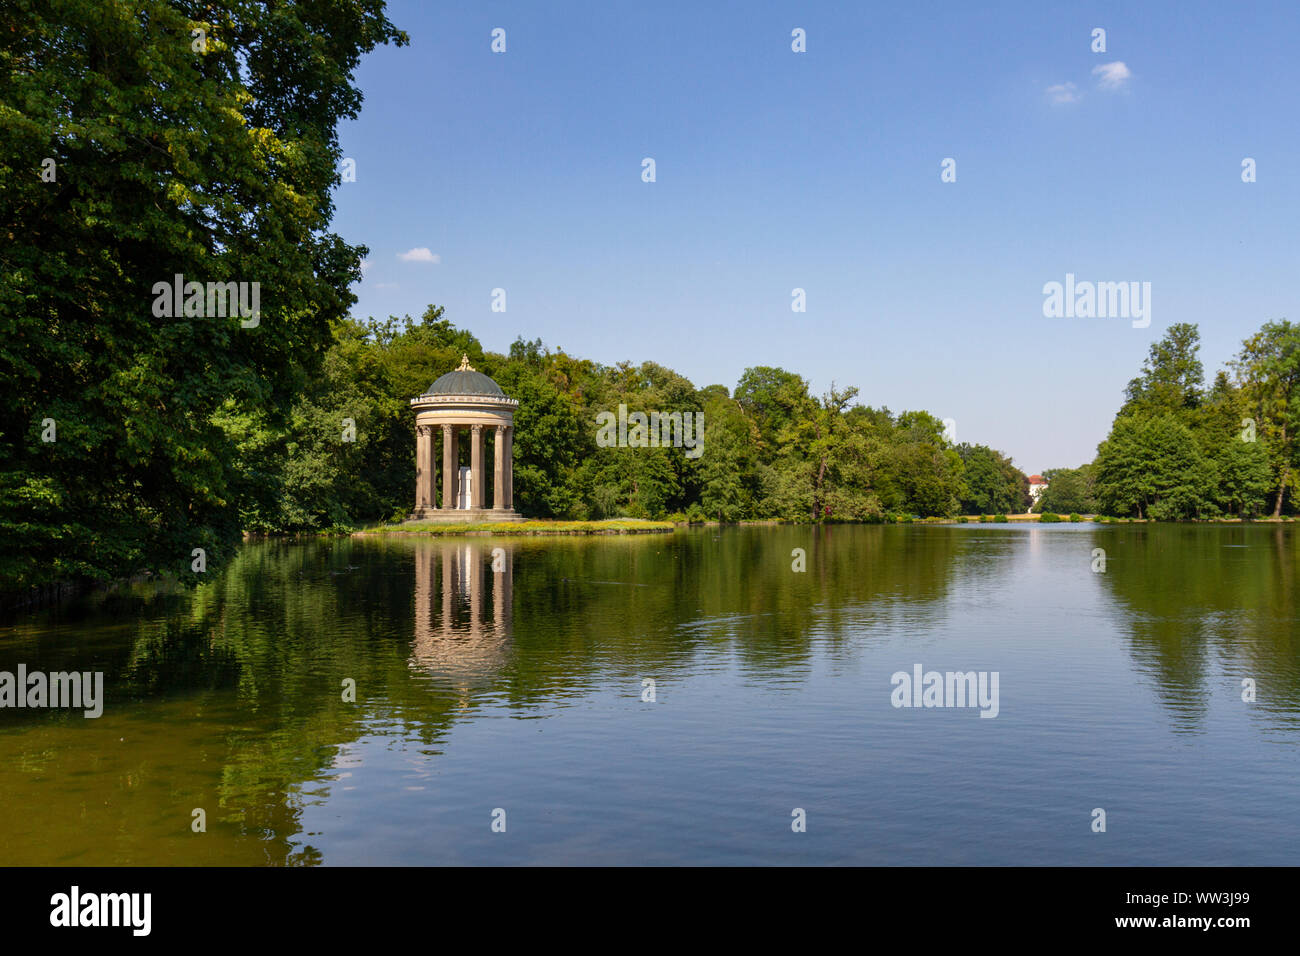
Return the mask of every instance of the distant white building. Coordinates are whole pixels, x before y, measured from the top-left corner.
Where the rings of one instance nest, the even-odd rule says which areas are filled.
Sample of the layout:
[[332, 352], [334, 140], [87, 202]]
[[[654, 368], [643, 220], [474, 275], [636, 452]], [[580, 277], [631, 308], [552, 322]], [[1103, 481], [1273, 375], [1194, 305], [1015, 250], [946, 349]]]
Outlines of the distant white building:
[[1048, 482], [1041, 475], [1036, 474], [1028, 476], [1029, 486], [1029, 493], [1031, 497], [1031, 511], [1038, 501], [1041, 495], [1048, 487]]

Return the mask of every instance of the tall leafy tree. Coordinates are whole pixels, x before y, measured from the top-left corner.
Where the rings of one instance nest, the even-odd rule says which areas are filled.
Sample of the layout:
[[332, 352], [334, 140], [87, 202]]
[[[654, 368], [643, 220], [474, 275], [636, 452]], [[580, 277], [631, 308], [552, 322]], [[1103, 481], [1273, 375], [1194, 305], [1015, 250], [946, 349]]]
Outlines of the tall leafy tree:
[[1267, 445], [1272, 469], [1274, 494], [1273, 513], [1274, 517], [1281, 515], [1285, 493], [1295, 487], [1298, 467], [1297, 457], [1300, 452], [1300, 327], [1286, 320], [1265, 323], [1259, 333], [1247, 339], [1234, 363], [1244, 395], [1245, 403], [1257, 418], [1256, 430]]
[[759, 440], [765, 449], [772, 450], [779, 446], [781, 433], [792, 423], [805, 417], [813, 401], [809, 394], [807, 382], [798, 375], [779, 368], [759, 366], [745, 370], [734, 392], [735, 400], [757, 427]]
[[754, 451], [757, 427], [746, 418], [738, 403], [731, 399], [720, 385], [704, 390], [705, 444], [700, 459], [702, 493], [700, 502], [703, 513], [708, 517], [726, 521], [736, 521], [753, 514], [753, 495]]
[[1076, 469], [1062, 468], [1044, 470], [1043, 476], [1049, 484], [1040, 497], [1035, 510], [1061, 514], [1095, 514], [1100, 510], [1093, 487], [1093, 466], [1088, 464]]
[[968, 514], [1020, 513], [1029, 505], [1028, 480], [1006, 456], [986, 446], [962, 443], [956, 450], [963, 464], [963, 484], [960, 503], [962, 512]]
[[1166, 413], [1146, 420], [1130, 416], [1118, 419], [1110, 435], [1099, 448], [1096, 463], [1095, 488], [1102, 505], [1112, 514], [1130, 514], [1162, 520], [1196, 517], [1206, 509], [1208, 489], [1216, 483], [1213, 470], [1202, 454], [1190, 430], [1172, 414]]
[[[363, 250], [329, 232], [340, 159], [336, 124], [358, 114], [362, 98], [352, 79], [361, 56], [379, 44], [407, 42], [386, 16], [383, 0], [317, 0], [311, 3], [227, 0], [188, 4], [156, 0], [9, 0], [0, 37], [0, 365], [0, 574], [18, 586], [71, 577], [107, 577], [149, 568], [190, 569], [192, 548], [205, 548], [212, 563], [237, 540], [240, 530], [235, 438], [213, 418], [229, 401], [281, 422], [350, 304]], [[250, 312], [257, 282], [259, 315], [221, 314], [211, 298], [159, 299], [179, 275], [186, 282], [243, 283]]]
[[1126, 390], [1126, 403], [1120, 414], [1149, 413], [1195, 408], [1200, 404], [1204, 372], [1198, 356], [1200, 344], [1199, 330], [1195, 324], [1177, 323], [1170, 326], [1163, 337], [1152, 345], [1139, 375], [1130, 382]]

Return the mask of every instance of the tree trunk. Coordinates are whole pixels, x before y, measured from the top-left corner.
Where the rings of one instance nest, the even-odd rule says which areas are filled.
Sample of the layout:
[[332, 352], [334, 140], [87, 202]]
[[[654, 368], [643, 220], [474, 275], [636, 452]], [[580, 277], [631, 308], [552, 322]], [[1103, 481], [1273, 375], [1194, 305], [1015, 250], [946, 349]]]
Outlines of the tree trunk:
[[820, 462], [815, 485], [813, 508], [813, 522], [816, 523], [821, 520], [822, 510], [822, 503], [821, 496], [826, 466], [826, 460], [824, 457]]
[[[1290, 467], [1285, 458], [1282, 470], [1274, 506], [1273, 517], [1280, 518], [1284, 491], [1288, 478]], [[1285, 453], [1287, 445], [1286, 425], [1283, 422], [1281, 429], [1281, 447]]]

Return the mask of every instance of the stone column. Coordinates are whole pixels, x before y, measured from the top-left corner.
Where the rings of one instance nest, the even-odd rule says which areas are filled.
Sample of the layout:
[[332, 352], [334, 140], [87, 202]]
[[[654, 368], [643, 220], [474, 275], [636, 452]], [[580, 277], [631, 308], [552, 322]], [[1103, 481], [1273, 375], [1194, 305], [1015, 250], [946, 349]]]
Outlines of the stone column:
[[498, 424], [495, 428], [495, 433], [493, 450], [494, 454], [494, 487], [493, 510], [503, 510], [506, 506], [504, 500], [504, 439], [505, 425]]
[[431, 425], [425, 425], [424, 458], [422, 467], [424, 508], [433, 509], [437, 508], [437, 483], [436, 476], [437, 470], [435, 446], [435, 428]]
[[426, 430], [425, 476], [424, 481], [426, 506], [431, 510], [437, 509], [437, 476], [436, 427], [432, 425], [427, 425]]
[[425, 425], [416, 425], [417, 445], [415, 508], [417, 513], [428, 507], [430, 503], [426, 491], [427, 487], [426, 478], [430, 468], [429, 444], [431, 444], [430, 429]]
[[456, 498], [457, 463], [456, 448], [456, 431], [455, 426], [445, 423], [442, 427], [443, 441], [443, 487], [442, 510], [454, 510]]
[[512, 436], [513, 426], [505, 426], [503, 451], [504, 473], [503, 485], [504, 487], [503, 506], [506, 510], [513, 510], [513, 500], [512, 487], [513, 473], [512, 450]]
[[470, 508], [475, 509], [483, 509], [483, 488], [484, 480], [483, 457], [483, 425], [474, 423], [471, 427], [472, 442], [471, 447], [471, 489]]

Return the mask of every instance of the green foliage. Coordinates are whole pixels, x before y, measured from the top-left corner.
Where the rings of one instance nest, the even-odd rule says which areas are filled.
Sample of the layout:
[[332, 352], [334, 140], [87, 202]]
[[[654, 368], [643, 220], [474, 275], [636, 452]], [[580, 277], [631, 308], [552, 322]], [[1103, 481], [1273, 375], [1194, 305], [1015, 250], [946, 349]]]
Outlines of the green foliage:
[[1043, 512], [1040, 517], [1040, 523], [1058, 523], [1062, 521], [1060, 515], [1050, 512]]
[[1233, 365], [1238, 377], [1235, 383], [1221, 370], [1209, 390], [1202, 389], [1200, 363], [1196, 357], [1198, 334], [1194, 325], [1177, 324], [1152, 348], [1142, 373], [1128, 388], [1128, 400], [1100, 447], [1094, 467], [1079, 469], [1077, 475], [1056, 472], [1043, 499], [1044, 508], [1082, 501], [1114, 515], [1163, 520], [1231, 514], [1247, 517], [1261, 513], [1272, 493], [1275, 516], [1281, 513], [1297, 473], [1295, 436], [1300, 424], [1300, 329], [1286, 322], [1266, 323], [1261, 332], [1247, 340]]
[[[189, 574], [192, 548], [205, 548], [210, 569], [240, 540], [240, 499], [256, 484], [248, 454], [275, 439], [348, 308], [364, 251], [329, 232], [340, 155], [336, 124], [358, 115], [362, 96], [351, 80], [361, 56], [378, 44], [407, 42], [375, 0], [272, 4], [225, 0], [189, 5], [161, 0], [10, 0], [0, 35], [0, 314], [0, 578], [8, 589], [73, 578], [107, 578], [151, 569]], [[259, 322], [244, 327], [240, 314], [156, 316], [158, 282], [167, 287], [177, 274], [192, 282], [259, 283]], [[195, 51], [191, 29], [204, 29], [207, 47]], [[57, 441], [42, 441], [47, 419], [57, 428]], [[54, 180], [42, 177], [44, 158], [53, 160]], [[242, 411], [245, 420], [227, 425], [218, 419]]]
[[1096, 513], [1099, 509], [1093, 486], [1093, 466], [1088, 464], [1076, 469], [1063, 468], [1046, 470], [1043, 474], [1049, 485], [1041, 494], [1035, 509], [1060, 513], [1078, 512], [1083, 513]]
[[963, 485], [960, 497], [960, 510], [965, 513], [1006, 512], [1024, 512], [1029, 506], [1028, 478], [1004, 455], [984, 445], [960, 444], [956, 450], [963, 464]]
[[1214, 480], [1213, 466], [1203, 456], [1189, 428], [1167, 411], [1151, 419], [1122, 418], [1117, 420], [1110, 436], [1098, 449], [1095, 484], [1099, 498], [1106, 510], [1116, 514], [1130, 514], [1162, 520], [1196, 517], [1204, 513], [1209, 503], [1204, 493]]
[[[414, 479], [414, 446], [408, 400], [457, 363], [462, 352], [520, 402], [515, 449], [515, 498], [518, 509], [531, 516], [579, 520], [681, 516], [690, 521], [774, 518], [816, 520], [879, 520], [884, 514], [873, 486], [886, 482], [902, 511], [936, 507], [907, 488], [926, 488], [924, 476], [898, 476], [919, 447], [939, 457], [937, 419], [912, 414], [902, 433], [888, 413], [867, 413], [851, 403], [855, 390], [835, 390], [822, 401], [811, 399], [800, 379], [775, 369], [765, 375], [786, 388], [780, 427], [763, 457], [760, 425], [719, 385], [698, 389], [675, 372], [652, 363], [606, 367], [545, 349], [540, 342], [516, 341], [507, 356], [484, 351], [472, 335], [449, 324], [439, 308], [430, 307], [419, 324], [403, 319], [338, 322], [320, 374], [305, 390], [279, 431], [259, 416], [227, 407], [217, 419], [236, 445], [239, 469], [251, 477], [240, 486], [245, 528], [263, 531], [305, 531], [386, 521], [409, 510]], [[702, 454], [688, 458], [686, 448], [599, 447], [595, 441], [597, 414], [623, 404], [632, 412], [675, 411], [703, 413]], [[339, 441], [343, 419], [355, 422], [356, 443]], [[749, 404], [758, 391], [750, 374]]]
[[1295, 489], [1300, 470], [1300, 332], [1300, 326], [1283, 321], [1265, 323], [1259, 333], [1246, 340], [1233, 364], [1241, 390], [1241, 406], [1256, 423], [1256, 439], [1264, 444], [1271, 473], [1274, 517], [1282, 513], [1285, 498]]
[[1130, 382], [1126, 390], [1126, 401], [1120, 415], [1153, 414], [1194, 409], [1201, 404], [1203, 368], [1197, 354], [1199, 350], [1199, 331], [1196, 325], [1187, 323], [1172, 324], [1162, 339], [1151, 346], [1139, 376]]

